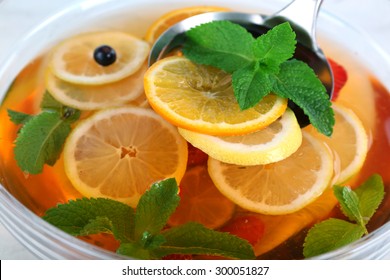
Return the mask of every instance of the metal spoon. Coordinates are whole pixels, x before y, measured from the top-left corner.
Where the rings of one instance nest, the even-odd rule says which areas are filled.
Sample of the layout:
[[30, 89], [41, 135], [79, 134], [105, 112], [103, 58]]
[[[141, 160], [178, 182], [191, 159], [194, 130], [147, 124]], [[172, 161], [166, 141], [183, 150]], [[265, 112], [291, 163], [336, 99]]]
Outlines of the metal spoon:
[[[149, 66], [158, 60], [165, 56], [173, 50], [181, 47], [185, 40], [185, 33], [190, 29], [203, 23], [221, 20], [227, 20], [239, 24], [256, 36], [260, 35], [269, 29], [283, 22], [288, 21], [291, 25], [295, 32], [298, 43], [295, 55], [296, 58], [306, 62], [315, 72], [324, 85], [330, 98], [333, 92], [333, 75], [328, 61], [316, 41], [316, 22], [319, 10], [323, 0], [295, 0], [281, 10], [269, 16], [254, 14], [235, 12], [216, 12], [197, 15], [184, 20], [174, 25], [162, 34], [157, 40], [152, 47], [149, 58]], [[290, 104], [300, 121], [301, 126], [307, 125], [308, 121], [303, 112], [296, 108], [294, 108], [294, 104]]]

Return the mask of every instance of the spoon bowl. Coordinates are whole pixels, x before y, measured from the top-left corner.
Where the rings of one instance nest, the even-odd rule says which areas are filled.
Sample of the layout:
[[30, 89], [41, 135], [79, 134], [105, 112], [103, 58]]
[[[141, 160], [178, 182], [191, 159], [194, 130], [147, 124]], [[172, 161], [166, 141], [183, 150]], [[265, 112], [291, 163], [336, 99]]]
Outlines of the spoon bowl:
[[[317, 16], [323, 0], [296, 0], [278, 12], [269, 16], [258, 14], [235, 12], [215, 12], [202, 14], [188, 18], [174, 25], [163, 33], [156, 41], [152, 47], [149, 58], [149, 66], [176, 49], [181, 48], [186, 38], [186, 32], [190, 29], [201, 24], [213, 21], [227, 20], [242, 26], [257, 37], [278, 24], [288, 21], [291, 25], [296, 34], [297, 42], [296, 52], [294, 57], [305, 62], [312, 68], [324, 85], [329, 96], [331, 99], [333, 92], [333, 74], [327, 58], [316, 42], [315, 30]], [[305, 126], [309, 123], [308, 119], [300, 108], [291, 103], [290, 106], [295, 112], [299, 121], [301, 126]]]

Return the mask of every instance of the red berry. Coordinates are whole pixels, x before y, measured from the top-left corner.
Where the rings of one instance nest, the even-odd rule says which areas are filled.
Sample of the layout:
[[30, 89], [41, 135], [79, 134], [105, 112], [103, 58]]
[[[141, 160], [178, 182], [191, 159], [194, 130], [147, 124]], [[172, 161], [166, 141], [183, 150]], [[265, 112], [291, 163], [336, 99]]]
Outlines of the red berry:
[[228, 232], [248, 241], [252, 246], [256, 245], [258, 241], [263, 237], [265, 225], [261, 219], [255, 216], [251, 215], [247, 215], [245, 216], [238, 216], [234, 218], [225, 225], [220, 231]]
[[329, 58], [328, 59], [328, 60], [332, 69], [334, 78], [334, 89], [333, 93], [332, 100], [335, 100], [338, 96], [340, 91], [344, 86], [347, 81], [348, 77], [347, 73], [344, 67], [337, 63], [333, 60]]
[[199, 149], [195, 147], [188, 143], [188, 156], [187, 167], [192, 167], [194, 166], [206, 164], [208, 159], [208, 155]]

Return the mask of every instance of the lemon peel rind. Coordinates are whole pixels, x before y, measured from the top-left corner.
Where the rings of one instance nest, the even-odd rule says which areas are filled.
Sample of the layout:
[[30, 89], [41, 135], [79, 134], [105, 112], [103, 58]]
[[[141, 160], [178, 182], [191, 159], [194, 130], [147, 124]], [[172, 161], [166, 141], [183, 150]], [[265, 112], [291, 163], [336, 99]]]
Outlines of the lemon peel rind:
[[[288, 157], [298, 149], [302, 142], [302, 133], [294, 113], [288, 108], [278, 121], [282, 127], [281, 133], [276, 134], [271, 142], [249, 145], [238, 143], [229, 142], [226, 138], [220, 137], [194, 132], [180, 128], [178, 130], [181, 135], [190, 143], [194, 146], [200, 149], [211, 157], [220, 161], [227, 163], [247, 166], [252, 165], [267, 164], [279, 161]], [[247, 137], [251, 137], [252, 134], [248, 134]], [[255, 133], [262, 133], [262, 131], [254, 132]], [[263, 129], [266, 130], [270, 128], [268, 127]]]
[[177, 136], [178, 154], [183, 155], [180, 159], [179, 168], [171, 174], [167, 174], [161, 180], [168, 178], [175, 178], [178, 184], [179, 184], [185, 173], [188, 154], [187, 146], [187, 142], [181, 137], [176, 128], [164, 120], [158, 115], [150, 109], [128, 106], [109, 108], [99, 111], [87, 119], [80, 121], [67, 138], [64, 148], [64, 167], [66, 175], [76, 190], [86, 197], [95, 197], [110, 198], [127, 204], [135, 208], [142, 194], [135, 192], [135, 195], [131, 197], [113, 197], [105, 195], [100, 192], [98, 187], [91, 187], [80, 179], [79, 180], [77, 165], [76, 167], [77, 161], [73, 159], [74, 150], [80, 137], [84, 135], [86, 131], [99, 121], [121, 113], [136, 113], [138, 112], [149, 117], [159, 120], [164, 127], [171, 133]]
[[[118, 81], [138, 71], [142, 66], [149, 54], [150, 46], [147, 42], [130, 34], [118, 31], [103, 31], [99, 32], [84, 33], [68, 39], [56, 46], [51, 54], [51, 59], [50, 66], [53, 72], [57, 77], [70, 83], [89, 85], [99, 85]], [[65, 66], [64, 60], [62, 58], [69, 48], [73, 48], [74, 42], [77, 40], [83, 40], [89, 43], [92, 37], [95, 42], [96, 47], [110, 43], [114, 37], [120, 37], [121, 40], [127, 40], [127, 44], [135, 44], [136, 53], [133, 53], [133, 48], [130, 55], [135, 58], [129, 62], [126, 62], [121, 71], [113, 72], [115, 73], [91, 76], [77, 75], [64, 70]], [[120, 58], [123, 54], [117, 54], [117, 61], [113, 65], [117, 63]], [[94, 48], [91, 52], [91, 59], [93, 55]]]
[[328, 166], [323, 170], [322, 174], [317, 172], [318, 174], [316, 182], [312, 188], [312, 191], [307, 192], [297, 198], [291, 203], [283, 205], [274, 206], [259, 202], [255, 202], [247, 198], [237, 190], [235, 190], [230, 187], [224, 187], [229, 185], [226, 180], [221, 174], [223, 169], [225, 168], [221, 162], [209, 157], [208, 166], [209, 173], [217, 188], [227, 197], [244, 209], [257, 213], [269, 215], [282, 215], [295, 212], [303, 208], [312, 202], [317, 198], [329, 187], [333, 174], [333, 156], [327, 147], [308, 132], [302, 131], [302, 135], [312, 144], [315, 149], [320, 150], [321, 161], [323, 166]]

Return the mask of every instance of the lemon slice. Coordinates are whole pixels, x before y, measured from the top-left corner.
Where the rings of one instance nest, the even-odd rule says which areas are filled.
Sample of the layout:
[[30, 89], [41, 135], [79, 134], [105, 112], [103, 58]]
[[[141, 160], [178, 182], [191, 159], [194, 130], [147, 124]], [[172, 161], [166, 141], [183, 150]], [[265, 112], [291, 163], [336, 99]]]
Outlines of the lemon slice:
[[[54, 74], [61, 79], [71, 83], [79, 84], [96, 85], [114, 82], [124, 78], [138, 71], [144, 63], [148, 55], [150, 47], [148, 43], [131, 35], [125, 33], [114, 31], [105, 31], [79, 35], [66, 40], [58, 45], [52, 52], [50, 65]], [[93, 55], [96, 48], [103, 45], [109, 45], [116, 53], [116, 61], [110, 65], [106, 66], [102, 66], [96, 62]]]
[[163, 15], [154, 22], [149, 28], [146, 33], [145, 38], [148, 41], [152, 43], [165, 31], [170, 27], [175, 24], [189, 17], [208, 12], [226, 11], [230, 10], [224, 7], [212, 6], [195, 6], [193, 7], [186, 7], [171, 11]]
[[333, 159], [330, 151], [325, 145], [307, 132], [303, 132], [303, 140], [301, 145], [298, 150], [289, 157], [281, 161], [267, 165], [249, 166], [231, 165], [209, 158], [208, 165], [209, 174], [216, 186], [224, 195], [243, 208], [250, 211], [260, 213], [272, 215], [279, 215], [291, 213], [301, 209], [319, 197], [330, 184], [333, 173]]
[[146, 72], [144, 81], [145, 93], [152, 108], [170, 122], [179, 127], [201, 133], [213, 135], [234, 135], [254, 132], [271, 124], [283, 114], [287, 106], [287, 100], [273, 95], [268, 95], [254, 107], [246, 110], [241, 110], [234, 95], [231, 83], [231, 76], [223, 71], [212, 67], [197, 65], [185, 58], [176, 56], [163, 59], [157, 62]]
[[322, 141], [323, 141], [330, 147], [334, 154], [335, 160], [335, 173], [334, 184], [340, 184], [344, 183], [351, 178], [362, 168], [368, 151], [368, 136], [361, 121], [352, 110], [340, 105], [333, 103], [332, 107], [335, 113], [335, 124], [332, 135], [331, 137], [327, 137], [315, 131], [312, 127], [308, 128], [313, 135]]
[[179, 128], [179, 133], [190, 143], [215, 159], [227, 163], [242, 165], [255, 165], [272, 163], [286, 158], [296, 151], [302, 143], [302, 135], [300, 127], [294, 114], [289, 108], [285, 113], [276, 121], [272, 123], [267, 127], [259, 131], [248, 134], [233, 136], [215, 136], [194, 132]]
[[178, 134], [177, 129], [163, 119], [150, 109], [131, 107], [121, 107], [100, 111], [81, 122], [76, 126], [66, 141], [64, 149], [64, 158], [65, 172], [75, 188], [86, 197], [104, 197], [121, 201], [135, 207], [140, 197], [154, 182], [167, 178], [174, 177], [179, 183], [185, 172], [188, 154], [186, 141]]
[[136, 100], [144, 93], [143, 84], [143, 77], [148, 65], [144, 64], [142, 68], [135, 73], [118, 81], [102, 85], [82, 85], [70, 83], [60, 79], [54, 75], [51, 71], [48, 71], [46, 75], [46, 88], [55, 99], [65, 105], [82, 110], [94, 110], [123, 105], [131, 101]]

